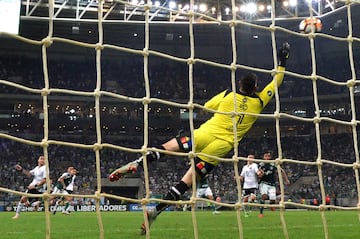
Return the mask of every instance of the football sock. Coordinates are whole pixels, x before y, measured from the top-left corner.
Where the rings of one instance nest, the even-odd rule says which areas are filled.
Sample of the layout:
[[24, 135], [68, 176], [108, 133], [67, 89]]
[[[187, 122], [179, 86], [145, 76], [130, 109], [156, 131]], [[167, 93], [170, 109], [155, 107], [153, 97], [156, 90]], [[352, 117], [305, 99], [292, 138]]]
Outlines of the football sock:
[[[175, 201], [180, 199], [181, 195], [182, 195], [190, 188], [182, 181], [180, 181], [177, 185], [171, 188], [167, 194], [163, 199], [166, 200], [170, 200]], [[164, 209], [166, 209], [168, 206], [169, 205], [165, 203], [161, 203], [156, 206], [156, 208], [159, 215]]]
[[59, 201], [61, 200], [56, 200], [55, 204], [53, 208], [53, 210], [55, 213], [59, 204]]
[[19, 201], [16, 211], [16, 214], [20, 214], [21, 209], [23, 204], [22, 205], [21, 201]]
[[260, 207], [260, 214], [263, 214], [264, 208], [265, 207]]
[[[148, 162], [152, 162], [156, 161], [161, 158], [162, 154], [159, 152], [154, 151], [150, 151], [146, 153], [146, 155]], [[135, 161], [139, 163], [139, 165], [142, 165], [143, 161], [143, 156], [140, 157], [140, 158]], [[167, 150], [162, 146], [160, 146], [156, 148], [163, 150]]]
[[[263, 214], [264, 208], [265, 207], [260, 207], [260, 214]], [[260, 202], [262, 204], [266, 203], [265, 202], [265, 201], [261, 199]]]
[[64, 211], [67, 211], [69, 207], [69, 202], [67, 201], [65, 205]]

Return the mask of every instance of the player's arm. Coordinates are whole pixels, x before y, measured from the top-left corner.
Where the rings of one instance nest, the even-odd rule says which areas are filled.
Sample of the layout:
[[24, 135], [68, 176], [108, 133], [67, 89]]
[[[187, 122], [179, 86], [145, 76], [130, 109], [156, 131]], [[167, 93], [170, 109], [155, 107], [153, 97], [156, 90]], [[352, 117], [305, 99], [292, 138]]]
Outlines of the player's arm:
[[286, 41], [278, 51], [278, 57], [279, 61], [277, 71], [278, 71], [274, 76], [272, 81], [267, 85], [264, 88], [260, 93], [258, 93], [259, 98], [261, 99], [263, 103], [263, 107], [265, 107], [273, 97], [275, 93], [275, 87], [279, 87], [282, 83], [284, 78], [284, 73], [286, 65], [287, 60], [289, 57], [290, 49], [290, 45]]
[[62, 189], [65, 189], [66, 187], [65, 180], [65, 176], [63, 175], [60, 177], [59, 177], [57, 181], [62, 185]]
[[263, 177], [264, 173], [264, 169], [262, 164], [260, 163], [258, 166], [257, 177], [258, 175], [258, 177], [259, 182], [262, 177]]
[[258, 179], [262, 177], [264, 173], [264, 171], [260, 169], [259, 165], [256, 163], [254, 163], [254, 170], [256, 174]]
[[32, 176], [29, 170], [25, 170], [21, 165], [17, 164], [16, 163], [15, 168], [17, 171], [22, 173], [29, 177]]
[[[239, 179], [242, 184], [244, 180], [245, 172], [244, 167], [243, 167], [239, 176]], [[236, 179], [235, 175], [234, 178], [235, 179]]]
[[290, 183], [290, 182], [285, 171], [281, 168], [281, 172], [283, 177], [286, 184], [289, 185]]

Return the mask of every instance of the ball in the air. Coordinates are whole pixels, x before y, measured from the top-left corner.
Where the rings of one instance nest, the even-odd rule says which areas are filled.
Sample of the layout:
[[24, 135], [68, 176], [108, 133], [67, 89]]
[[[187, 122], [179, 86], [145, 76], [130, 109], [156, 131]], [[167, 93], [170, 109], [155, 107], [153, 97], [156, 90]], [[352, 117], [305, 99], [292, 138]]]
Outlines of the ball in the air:
[[307, 34], [312, 32], [316, 33], [321, 32], [322, 28], [322, 23], [320, 19], [312, 17], [307, 17], [309, 18], [304, 19], [300, 22], [299, 27], [300, 32], [305, 33]]

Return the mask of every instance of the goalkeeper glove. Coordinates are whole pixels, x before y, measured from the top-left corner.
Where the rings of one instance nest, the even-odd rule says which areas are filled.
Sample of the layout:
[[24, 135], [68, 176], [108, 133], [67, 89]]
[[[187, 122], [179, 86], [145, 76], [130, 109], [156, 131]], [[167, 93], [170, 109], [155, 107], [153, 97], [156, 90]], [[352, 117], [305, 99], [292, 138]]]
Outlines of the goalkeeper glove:
[[289, 57], [290, 49], [290, 44], [287, 42], [286, 41], [278, 51], [279, 64], [277, 65], [284, 67], [286, 67], [286, 62]]

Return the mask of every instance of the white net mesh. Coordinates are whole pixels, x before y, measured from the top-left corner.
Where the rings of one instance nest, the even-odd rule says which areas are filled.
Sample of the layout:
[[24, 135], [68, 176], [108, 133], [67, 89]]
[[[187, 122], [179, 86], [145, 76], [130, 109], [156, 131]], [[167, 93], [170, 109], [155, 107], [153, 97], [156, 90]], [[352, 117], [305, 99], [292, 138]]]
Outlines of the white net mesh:
[[[83, 42], [54, 36], [54, 20], [58, 12], [54, 5], [54, 1], [49, 1], [48, 35], [40, 41], [10, 34], [0, 33], [27, 44], [41, 47], [42, 65], [44, 84], [44, 88], [34, 88], [6, 80], [0, 80], [0, 84], [21, 90], [32, 94], [41, 95], [42, 99], [43, 127], [43, 138], [38, 141], [29, 140], [6, 133], [0, 133], [0, 137], [13, 141], [42, 148], [46, 161], [49, 166], [49, 147], [54, 145], [95, 151], [95, 166], [96, 188], [102, 188], [101, 173], [102, 158], [101, 151], [105, 149], [110, 149], [132, 153], [142, 153], [144, 156], [149, 149], [149, 118], [150, 104], [156, 103], [188, 110], [189, 118], [188, 124], [190, 132], [194, 132], [194, 110], [199, 109], [206, 109], [194, 100], [194, 65], [201, 64], [224, 69], [230, 73], [232, 91], [236, 91], [236, 76], [239, 70], [248, 70], [263, 74], [271, 75], [276, 72], [278, 59], [276, 49], [279, 44], [277, 37], [278, 31], [293, 37], [302, 38], [308, 42], [310, 47], [310, 60], [311, 70], [310, 74], [302, 74], [291, 71], [291, 67], [285, 72], [286, 76], [312, 82], [312, 93], [315, 113], [314, 117], [302, 117], [290, 114], [281, 110], [281, 101], [277, 89], [275, 96], [275, 108], [273, 112], [256, 115], [261, 119], [273, 119], [275, 123], [275, 131], [278, 156], [275, 160], [279, 173], [280, 197], [279, 203], [274, 206], [280, 209], [281, 222], [285, 238], [289, 238], [285, 215], [285, 208], [291, 206], [303, 208], [318, 209], [321, 215], [325, 233], [325, 238], [330, 238], [324, 211], [329, 208], [352, 210], [360, 208], [360, 191], [359, 170], [360, 166], [358, 146], [357, 129], [358, 120], [356, 116], [355, 86], [360, 83], [357, 79], [354, 49], [358, 50], [359, 38], [353, 35], [353, 15], [358, 13], [352, 11], [357, 1], [345, 1], [345, 5], [348, 31], [346, 36], [339, 36], [322, 33], [311, 33], [306, 35], [281, 26], [281, 20], [277, 18], [275, 11], [271, 11], [271, 16], [268, 25], [238, 19], [237, 14], [238, 7], [236, 2], [231, 0], [231, 17], [227, 20], [194, 11], [195, 3], [190, 1], [188, 9], [172, 10], [164, 6], [154, 7], [150, 1], [143, 4], [132, 4], [125, 1], [115, 1], [119, 4], [142, 11], [145, 19], [139, 23], [143, 27], [144, 43], [141, 50], [108, 43], [104, 40], [104, 31], [103, 24], [106, 14], [103, 7], [104, 2], [99, 1], [97, 11], [97, 38], [96, 43]], [[83, 144], [51, 139], [49, 132], [49, 96], [60, 94], [68, 96], [78, 96], [92, 98], [94, 105], [96, 140], [95, 144]], [[62, 43], [79, 47], [95, 50], [96, 68], [96, 87], [91, 91], [84, 91], [50, 87], [48, 67], [48, 55], [54, 43]], [[142, 104], [143, 108], [143, 144], [141, 148], [131, 148], [103, 142], [101, 108], [101, 101], [103, 97]], [[145, 93], [144, 97], [130, 96], [103, 90], [102, 55], [104, 51], [120, 52], [141, 57], [143, 64], [143, 85]], [[154, 56], [169, 61], [187, 64], [188, 94], [188, 99], [181, 103], [174, 101], [157, 98], [152, 96], [149, 63]], [[317, 174], [322, 202], [319, 206], [305, 205], [298, 202], [286, 201], [285, 196], [285, 187], [280, 170], [283, 164], [313, 166], [317, 167]], [[163, 10], [170, 12], [172, 22], [182, 19], [181, 23], [188, 27], [189, 53], [187, 57], [180, 57], [157, 50], [152, 49], [150, 40], [152, 19]], [[301, 159], [289, 158], [283, 155], [283, 146], [280, 122], [284, 119], [289, 119], [305, 123], [313, 124], [314, 128], [317, 155], [315, 161], [305, 161]], [[351, 77], [343, 83], [318, 74], [317, 54], [315, 44], [319, 38], [346, 43], [348, 52], [349, 66], [351, 73]], [[358, 200], [357, 205], [348, 207], [329, 205], [325, 204], [326, 191], [323, 178], [324, 165], [353, 169]], [[241, 26], [268, 32], [272, 54], [273, 69], [257, 67], [239, 62], [239, 52], [238, 29]], [[226, 63], [197, 57], [195, 40], [197, 39], [195, 25], [210, 24], [214, 27], [228, 27], [230, 36], [231, 63]], [[320, 123], [327, 122], [351, 127], [354, 155], [352, 162], [345, 163], [329, 160], [323, 157], [322, 137]], [[351, 113], [351, 118], [347, 121], [321, 115], [322, 110], [319, 104], [319, 81], [336, 86], [348, 88], [349, 101]], [[142, 204], [143, 208], [150, 202], [166, 202], [172, 204], [194, 204], [200, 201], [209, 202], [209, 200], [196, 198], [196, 187], [193, 187], [192, 195], [189, 200], [180, 202], [167, 201], [151, 198], [151, 188], [149, 178], [149, 167], [145, 159], [144, 164], [144, 176], [145, 194], [143, 198], [136, 199], [97, 192], [86, 195], [73, 195], [79, 198], [84, 197], [96, 199], [96, 211], [100, 230], [99, 238], [104, 238], [104, 228], [99, 208], [101, 196]], [[240, 239], [243, 238], [243, 224], [241, 220], [241, 210], [244, 205], [242, 201], [240, 180], [236, 180], [236, 187], [239, 200], [234, 204], [222, 202], [213, 202], [220, 206], [236, 209]], [[239, 145], [235, 141], [234, 152], [231, 158], [216, 158], [224, 164], [233, 164], [235, 175], [238, 179], [239, 162], [246, 160], [239, 152]], [[47, 231], [46, 237], [50, 238], [49, 190], [43, 196], [45, 204]], [[197, 153], [172, 153], [159, 150], [163, 153], [176, 156], [187, 156], [192, 162]], [[192, 218], [194, 227], [194, 238], [200, 238], [197, 226], [196, 212], [192, 209]], [[2, 192], [18, 195], [25, 195], [19, 191], [1, 187]], [[313, 7], [309, 5], [309, 16], [313, 16], [316, 11]], [[50, 178], [48, 165], [46, 177]], [[270, 5], [275, 9], [275, 0]], [[128, 15], [129, 19], [132, 13], [130, 10]], [[46, 184], [50, 188], [50, 180]], [[242, 112], [232, 112], [237, 115]], [[151, 238], [149, 233], [146, 238]], [[257, 206], [261, 204], [252, 204]]]

